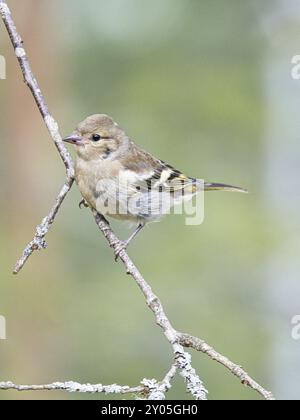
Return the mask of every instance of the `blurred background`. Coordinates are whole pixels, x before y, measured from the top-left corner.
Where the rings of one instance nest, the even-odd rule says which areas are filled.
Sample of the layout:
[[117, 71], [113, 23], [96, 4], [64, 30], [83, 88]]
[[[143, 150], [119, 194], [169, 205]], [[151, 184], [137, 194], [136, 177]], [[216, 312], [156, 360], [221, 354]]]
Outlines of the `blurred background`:
[[[243, 367], [280, 399], [300, 399], [300, 342], [292, 339], [292, 318], [300, 312], [299, 250], [300, 160], [300, 81], [291, 78], [292, 57], [300, 53], [300, 6], [297, 0], [254, 0], [250, 2], [207, 0], [90, 0], [84, 3], [78, 0], [9, 0], [10, 5], [30, 58], [31, 64], [63, 135], [71, 133], [78, 122], [93, 113], [106, 113], [113, 116], [141, 146], [192, 176], [244, 186], [252, 192], [248, 195], [211, 193], [206, 196], [206, 218], [203, 225], [195, 227], [186, 226], [184, 216], [172, 216], [146, 229], [130, 247], [129, 253], [164, 304], [167, 313], [176, 328], [200, 337]], [[6, 58], [7, 78], [0, 81], [1, 120], [0, 189], [1, 210], [0, 229], [0, 314], [7, 319], [7, 340], [0, 340], [0, 379], [29, 384], [71, 380], [81, 382], [137, 385], [143, 377], [162, 379], [172, 361], [171, 350], [133, 280], [125, 275], [123, 265], [114, 263], [112, 253], [97, 228], [89, 212], [78, 208], [80, 197], [76, 187], [70, 192], [48, 237], [48, 249], [33, 256], [17, 278], [11, 274], [13, 265], [32, 236], [36, 226], [47, 213], [64, 181], [64, 169], [28, 90], [24, 84], [6, 32], [0, 24], [0, 54]], [[210, 392], [210, 399], [255, 399], [257, 395], [244, 387], [222, 367], [201, 354], [193, 353], [193, 364]], [[107, 397], [59, 393], [29, 393], [1, 392], [0, 398], [98, 399]], [[167, 397], [175, 399], [189, 398], [179, 378]], [[128, 236], [128, 229], [113, 221], [113, 226], [121, 239]]]

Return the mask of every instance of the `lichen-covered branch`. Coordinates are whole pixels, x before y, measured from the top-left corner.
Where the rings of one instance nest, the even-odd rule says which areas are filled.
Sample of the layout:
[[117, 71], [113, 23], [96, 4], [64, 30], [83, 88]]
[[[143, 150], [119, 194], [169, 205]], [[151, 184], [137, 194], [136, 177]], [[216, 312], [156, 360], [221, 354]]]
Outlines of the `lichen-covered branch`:
[[137, 399], [158, 400], [163, 400], [166, 398], [166, 394], [171, 387], [171, 383], [175, 376], [177, 370], [176, 363], [174, 363], [161, 382], [158, 382], [154, 379], [148, 379], [144, 378], [138, 386], [132, 387], [125, 385], [120, 385], [114, 384], [110, 385], [94, 384], [96, 385], [88, 384], [81, 384], [73, 381], [63, 382], [55, 382], [50, 384], [40, 385], [21, 385], [10, 382], [0, 382], [0, 390], [15, 390], [20, 392], [31, 391], [64, 391], [72, 393], [76, 392], [81, 393], [91, 393], [89, 394], [101, 393], [106, 395], [111, 394], [117, 394], [119, 395], [130, 394], [134, 395]]
[[179, 343], [183, 346], [187, 348], [192, 348], [197, 351], [201, 352], [207, 355], [211, 359], [217, 362], [222, 365], [226, 368], [235, 376], [240, 380], [242, 384], [251, 388], [258, 393], [267, 400], [273, 400], [275, 399], [272, 393], [266, 390], [249, 376], [249, 374], [240, 366], [236, 364], [231, 361], [226, 357], [216, 351], [213, 347], [209, 346], [206, 342], [197, 337], [192, 336], [184, 333], [178, 333], [177, 339]]
[[80, 384], [76, 382], [70, 381], [68, 382], [56, 382], [51, 384], [39, 385], [18, 385], [11, 382], [0, 382], [0, 390], [15, 390], [20, 392], [29, 391], [64, 391], [72, 393], [76, 392], [81, 393], [102, 393], [107, 395], [110, 394], [145, 394], [149, 393], [147, 386], [138, 386], [136, 387], [122, 386], [115, 384], [109, 385], [95, 384], [97, 385], [87, 384]]
[[[197, 399], [201, 400], [205, 400], [207, 395], [207, 391], [203, 385], [202, 381], [196, 373], [191, 364], [191, 356], [187, 353], [179, 342], [178, 337], [178, 333], [171, 324], [158, 297], [154, 293], [151, 288], [124, 249], [119, 253], [119, 257], [126, 267], [127, 274], [132, 276], [135, 281], [144, 295], [147, 304], [155, 316], [156, 322], [162, 329], [173, 350], [176, 361], [176, 365], [179, 370], [181, 375], [185, 380], [187, 386], [187, 390]], [[111, 247], [116, 251], [120, 242], [119, 240], [112, 230], [104, 217], [95, 211], [92, 211], [96, 222]]]
[[171, 388], [171, 383], [175, 376], [177, 372], [177, 367], [176, 363], [174, 363], [169, 371], [166, 375], [164, 379], [159, 383], [154, 379], [150, 380], [149, 379], [145, 379], [140, 383], [145, 386], [147, 390], [149, 390], [147, 397], [148, 400], [161, 400], [165, 399], [165, 395]]
[[[217, 352], [200, 339], [177, 331], [172, 325], [168, 318], [160, 301], [124, 249], [119, 256], [125, 267], [127, 272], [135, 281], [144, 295], [148, 306], [154, 314], [156, 322], [162, 329], [166, 338], [172, 347], [175, 361], [170, 370], [162, 381], [158, 382], [154, 379], [144, 379], [139, 387], [132, 388], [125, 386], [112, 385], [108, 386], [100, 385], [82, 385], [72, 382], [51, 384], [38, 386], [16, 385], [10, 382], [0, 383], [0, 390], [6, 390], [13, 389], [21, 391], [38, 390], [62, 390], [72, 392], [136, 393], [149, 399], [163, 399], [171, 386], [171, 382], [177, 372], [184, 378], [187, 390], [195, 399], [202, 400], [207, 399], [207, 392], [201, 380], [191, 365], [191, 355], [185, 351], [185, 348], [192, 348], [203, 353], [224, 366], [244, 384], [256, 391], [264, 398], [268, 400], [274, 399], [273, 395], [258, 384], [240, 367]], [[21, 259], [17, 263], [14, 273], [18, 273], [35, 249], [43, 249], [45, 245], [45, 237], [54, 221], [56, 215], [66, 196], [74, 183], [74, 165], [70, 155], [62, 142], [57, 123], [50, 114], [42, 93], [31, 69], [22, 40], [16, 29], [11, 13], [5, 0], [0, 0], [0, 13], [9, 35], [22, 71], [26, 83], [31, 91], [54, 143], [65, 166], [67, 174], [66, 181], [56, 200], [49, 214], [37, 228], [34, 238], [26, 248]], [[120, 242], [103, 216], [94, 211], [93, 214], [97, 225], [107, 240], [110, 246], [116, 250]]]
[[[154, 293], [149, 285], [145, 280], [124, 249], [119, 255], [126, 268], [128, 274], [132, 276], [145, 296], [147, 304], [154, 314], [157, 324], [162, 328], [167, 339], [173, 347], [173, 351], [178, 358], [179, 366], [186, 366], [186, 369], [181, 369], [181, 375], [184, 376], [187, 383], [187, 388], [191, 384], [196, 385], [191, 393], [199, 391], [201, 395], [204, 390], [201, 383], [197, 385], [198, 378], [194, 376], [193, 368], [192, 370], [188, 359], [191, 356], [183, 350], [183, 347], [188, 348], [192, 348], [203, 353], [224, 366], [233, 374], [240, 379], [242, 384], [251, 388], [259, 393], [264, 399], [271, 400], [275, 399], [272, 393], [266, 390], [251, 378], [241, 367], [234, 363], [224, 356], [219, 353], [200, 339], [178, 331], [174, 329], [167, 316], [160, 300]], [[94, 216], [98, 226], [106, 238], [110, 246], [114, 248], [118, 246], [118, 239], [111, 229], [108, 223], [103, 216], [94, 211]]]
[[62, 140], [57, 123], [50, 113], [48, 109], [47, 105], [37, 81], [31, 69], [27, 56], [26, 51], [23, 45], [23, 41], [17, 30], [10, 11], [6, 1], [0, 0], [0, 13], [3, 21], [8, 33], [17, 58], [26, 84], [29, 87], [53, 141], [62, 159], [70, 178], [74, 178], [74, 167], [72, 159]]
[[70, 190], [73, 184], [74, 180], [73, 178], [68, 176], [65, 183], [61, 189], [56, 199], [54, 204], [49, 213], [42, 221], [40, 225], [37, 226], [35, 235], [31, 242], [27, 245], [23, 252], [22, 256], [17, 262], [14, 267], [13, 274], [18, 274], [34, 251], [39, 250], [44, 250], [47, 246], [45, 239], [46, 234], [48, 233], [63, 202], [66, 196]]
[[8, 33], [21, 69], [23, 76], [25, 82], [31, 91], [36, 103], [43, 118], [46, 126], [63, 162], [66, 169], [66, 180], [49, 214], [45, 217], [40, 225], [36, 229], [36, 233], [32, 241], [25, 248], [22, 256], [16, 263], [13, 273], [18, 274], [34, 251], [46, 248], [45, 237], [51, 227], [63, 201], [74, 183], [74, 165], [70, 155], [62, 140], [57, 123], [50, 113], [38, 83], [31, 69], [23, 43], [23, 41], [17, 30], [10, 11], [5, 1], [0, 0], [0, 13]]

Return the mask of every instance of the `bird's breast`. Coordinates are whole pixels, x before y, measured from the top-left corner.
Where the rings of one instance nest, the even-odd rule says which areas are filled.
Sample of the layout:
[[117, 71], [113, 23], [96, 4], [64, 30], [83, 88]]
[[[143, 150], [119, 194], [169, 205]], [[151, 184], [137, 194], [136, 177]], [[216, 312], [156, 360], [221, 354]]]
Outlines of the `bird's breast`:
[[124, 190], [120, 189], [120, 175], [122, 172], [122, 167], [120, 163], [116, 161], [109, 162], [107, 161], [99, 161], [87, 162], [82, 159], [78, 159], [75, 166], [76, 181], [83, 197], [93, 209], [95, 209], [102, 214], [123, 219], [131, 219], [131, 215], [126, 214], [126, 205], [127, 203]]

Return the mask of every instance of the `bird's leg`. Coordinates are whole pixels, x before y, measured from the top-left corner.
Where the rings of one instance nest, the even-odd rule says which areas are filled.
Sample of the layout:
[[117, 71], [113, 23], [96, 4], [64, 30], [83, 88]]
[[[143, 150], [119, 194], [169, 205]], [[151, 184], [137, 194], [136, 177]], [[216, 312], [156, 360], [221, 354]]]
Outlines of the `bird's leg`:
[[113, 243], [115, 255], [115, 260], [117, 261], [121, 252], [124, 250], [126, 250], [131, 241], [137, 236], [140, 231], [144, 228], [145, 224], [140, 223], [138, 226], [131, 236], [125, 241], [119, 241], [118, 243], [114, 244]]
[[79, 204], [79, 208], [82, 209], [83, 206], [86, 208], [90, 207], [89, 206], [86, 200], [84, 199], [82, 199]]
[[132, 234], [124, 243], [126, 248], [127, 248], [130, 242], [137, 236], [140, 231], [144, 228], [145, 224], [141, 223], [140, 223], [136, 229]]

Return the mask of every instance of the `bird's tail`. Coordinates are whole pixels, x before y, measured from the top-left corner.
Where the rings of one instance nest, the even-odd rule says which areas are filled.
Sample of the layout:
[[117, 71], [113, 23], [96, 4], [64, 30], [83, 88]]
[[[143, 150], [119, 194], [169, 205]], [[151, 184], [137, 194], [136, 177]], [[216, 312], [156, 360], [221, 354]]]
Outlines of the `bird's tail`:
[[247, 190], [242, 188], [224, 184], [218, 183], [209, 183], [205, 182], [204, 185], [204, 191], [226, 191], [233, 192], [248, 193], [248, 191]]

